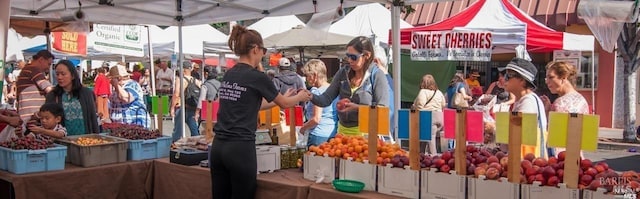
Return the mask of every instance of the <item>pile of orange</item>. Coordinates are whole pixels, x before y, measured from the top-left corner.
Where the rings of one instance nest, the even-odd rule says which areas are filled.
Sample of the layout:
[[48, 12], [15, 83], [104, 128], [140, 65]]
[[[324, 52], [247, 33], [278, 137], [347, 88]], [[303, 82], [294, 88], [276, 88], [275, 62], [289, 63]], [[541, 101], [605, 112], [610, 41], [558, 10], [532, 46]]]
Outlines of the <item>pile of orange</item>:
[[[346, 136], [342, 134], [337, 134], [335, 137], [324, 143], [318, 146], [311, 146], [309, 149], [309, 153], [315, 153], [316, 156], [324, 156], [325, 154], [330, 157], [342, 158], [345, 159], [352, 158], [354, 161], [361, 162], [368, 159], [368, 140], [361, 136]], [[378, 140], [377, 147], [377, 152], [378, 156], [376, 161], [378, 164], [385, 165], [390, 162], [393, 157], [397, 155], [402, 156], [406, 156], [407, 152], [401, 149], [399, 145], [396, 144], [386, 143], [381, 140]]]

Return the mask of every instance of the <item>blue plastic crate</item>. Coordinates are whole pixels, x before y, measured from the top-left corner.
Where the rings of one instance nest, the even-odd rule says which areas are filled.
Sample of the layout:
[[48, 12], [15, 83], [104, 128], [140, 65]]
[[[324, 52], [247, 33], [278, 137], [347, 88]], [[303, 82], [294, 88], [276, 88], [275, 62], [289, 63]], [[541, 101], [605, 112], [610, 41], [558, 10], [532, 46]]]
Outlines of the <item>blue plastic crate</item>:
[[129, 140], [129, 146], [127, 152], [127, 160], [142, 160], [159, 158], [168, 157], [170, 149], [172, 138], [164, 136], [159, 138], [146, 140]]
[[0, 170], [7, 170], [8, 166], [8, 160], [6, 154], [8, 149], [0, 147]]
[[0, 151], [4, 151], [7, 166], [7, 170], [12, 173], [19, 174], [38, 172], [48, 171], [63, 170], [65, 165], [65, 159], [67, 151], [67, 147], [62, 145], [55, 144], [55, 147], [50, 148], [43, 150], [16, 150], [0, 147]]

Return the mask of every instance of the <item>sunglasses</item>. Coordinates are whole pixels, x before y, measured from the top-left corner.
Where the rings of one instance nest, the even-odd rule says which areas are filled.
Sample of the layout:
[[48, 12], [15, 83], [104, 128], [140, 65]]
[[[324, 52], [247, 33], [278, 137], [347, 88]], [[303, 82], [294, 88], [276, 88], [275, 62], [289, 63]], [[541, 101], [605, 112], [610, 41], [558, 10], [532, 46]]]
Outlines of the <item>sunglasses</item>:
[[507, 71], [504, 75], [504, 81], [508, 81], [509, 79], [516, 78], [521, 78], [521, 77], [518, 73], [509, 71]]
[[354, 54], [346, 53], [345, 56], [354, 61], [358, 60], [363, 54]]
[[262, 46], [256, 45], [256, 47], [260, 49], [261, 51], [262, 49], [263, 54], [265, 54], [266, 56], [267, 50], [268, 49]]

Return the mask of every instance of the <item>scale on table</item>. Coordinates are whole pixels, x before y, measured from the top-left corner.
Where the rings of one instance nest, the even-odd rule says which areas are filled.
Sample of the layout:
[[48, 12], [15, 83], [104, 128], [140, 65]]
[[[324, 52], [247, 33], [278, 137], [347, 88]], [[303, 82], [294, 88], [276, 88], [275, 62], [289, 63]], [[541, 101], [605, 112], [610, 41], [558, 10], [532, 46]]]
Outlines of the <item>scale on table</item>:
[[270, 144], [272, 141], [270, 136], [269, 131], [268, 129], [257, 129], [256, 132], [256, 137], [255, 144]]

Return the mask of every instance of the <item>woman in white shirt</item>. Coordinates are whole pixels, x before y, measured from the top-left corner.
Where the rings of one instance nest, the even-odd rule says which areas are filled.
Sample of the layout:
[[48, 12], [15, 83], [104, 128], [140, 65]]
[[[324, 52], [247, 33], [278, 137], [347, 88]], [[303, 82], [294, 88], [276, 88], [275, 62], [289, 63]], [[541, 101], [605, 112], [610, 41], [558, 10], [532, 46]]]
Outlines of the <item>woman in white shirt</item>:
[[538, 141], [536, 146], [521, 145], [521, 156], [531, 153], [538, 157], [547, 158], [548, 154], [546, 144], [547, 140], [544, 132], [547, 127], [547, 121], [544, 108], [544, 104], [541, 100], [533, 91], [536, 87], [534, 83], [535, 77], [537, 74], [537, 68], [529, 61], [519, 58], [513, 58], [509, 64], [505, 67], [506, 71], [504, 78], [505, 80], [505, 90], [511, 93], [515, 96], [515, 102], [511, 108], [511, 112], [532, 113], [537, 114], [538, 122], [538, 129], [537, 133]]
[[436, 136], [440, 129], [443, 125], [443, 115], [442, 111], [446, 106], [446, 101], [443, 93], [439, 90], [437, 85], [433, 76], [429, 74], [423, 76], [420, 86], [420, 90], [415, 100], [414, 101], [413, 108], [419, 110], [432, 111], [432, 127], [431, 142], [429, 142], [429, 150], [431, 154], [437, 153], [436, 146]]

